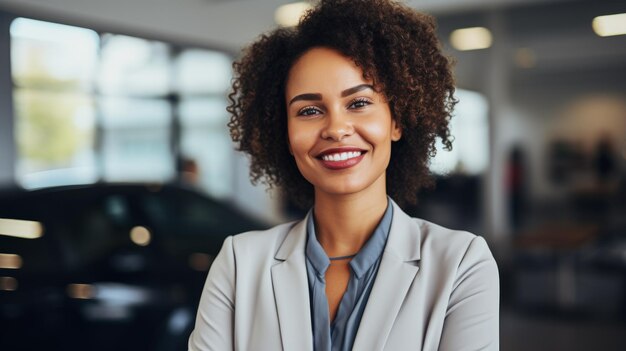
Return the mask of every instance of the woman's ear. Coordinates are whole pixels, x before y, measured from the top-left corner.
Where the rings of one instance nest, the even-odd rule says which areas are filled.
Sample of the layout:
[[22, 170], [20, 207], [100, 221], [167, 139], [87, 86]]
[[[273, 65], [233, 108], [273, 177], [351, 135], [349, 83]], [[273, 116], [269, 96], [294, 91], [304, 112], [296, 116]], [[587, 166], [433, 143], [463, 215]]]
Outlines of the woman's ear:
[[401, 139], [402, 133], [402, 129], [398, 124], [394, 118], [392, 121], [391, 140], [393, 141], [397, 141]]

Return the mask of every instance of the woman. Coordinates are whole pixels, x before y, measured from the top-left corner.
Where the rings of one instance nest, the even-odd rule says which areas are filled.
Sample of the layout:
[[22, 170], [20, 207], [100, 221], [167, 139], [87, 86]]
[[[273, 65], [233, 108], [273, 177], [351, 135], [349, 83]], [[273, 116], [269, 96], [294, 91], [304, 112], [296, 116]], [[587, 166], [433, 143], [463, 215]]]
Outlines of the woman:
[[467, 232], [454, 231], [406, 215], [396, 203], [414, 202], [418, 189], [429, 184], [428, 163], [437, 136], [450, 148], [448, 124], [454, 101], [454, 88], [448, 60], [441, 53], [432, 19], [398, 3], [384, 0], [323, 0], [293, 29], [280, 29], [261, 37], [234, 66], [236, 73], [229, 107], [231, 135], [241, 150], [251, 155], [251, 176], [254, 181], [264, 178], [270, 185], [280, 185], [295, 202], [312, 208], [303, 220], [260, 231], [229, 237], [212, 265], [200, 302], [195, 329], [189, 340], [189, 350], [498, 350], [498, 276], [496, 264], [484, 240]]

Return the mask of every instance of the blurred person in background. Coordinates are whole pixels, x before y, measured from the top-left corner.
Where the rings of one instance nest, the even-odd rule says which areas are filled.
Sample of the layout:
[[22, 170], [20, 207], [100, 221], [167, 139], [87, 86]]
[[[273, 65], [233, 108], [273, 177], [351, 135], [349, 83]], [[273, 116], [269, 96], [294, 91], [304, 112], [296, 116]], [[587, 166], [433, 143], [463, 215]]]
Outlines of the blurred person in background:
[[617, 160], [618, 158], [613, 143], [609, 134], [605, 132], [600, 137], [597, 143], [593, 157], [593, 164], [597, 181], [601, 184], [606, 183], [610, 178], [614, 176], [617, 170]]
[[180, 157], [177, 161], [177, 168], [181, 183], [185, 185], [192, 186], [198, 186], [200, 179], [200, 172], [198, 164], [195, 160], [190, 158]]
[[415, 202], [417, 191], [432, 182], [427, 167], [438, 137], [450, 148], [449, 122], [454, 104], [454, 84], [448, 59], [442, 55], [433, 19], [397, 2], [385, 0], [324, 0], [304, 16], [297, 28], [277, 29], [254, 42], [234, 66], [236, 74], [229, 108], [231, 136], [251, 158], [251, 180], [265, 179], [269, 185], [281, 187], [294, 202], [311, 209], [303, 220], [280, 225], [265, 231], [249, 232], [227, 238], [209, 273], [198, 310], [195, 328], [189, 339], [189, 350], [497, 350], [499, 346], [499, 291], [497, 266], [484, 239], [467, 232], [451, 230], [405, 214], [400, 205]]
[[527, 205], [527, 193], [528, 189], [527, 180], [527, 164], [525, 151], [521, 145], [514, 145], [510, 153], [506, 171], [506, 187], [508, 195], [509, 218], [513, 231], [518, 232], [521, 228], [523, 218]]

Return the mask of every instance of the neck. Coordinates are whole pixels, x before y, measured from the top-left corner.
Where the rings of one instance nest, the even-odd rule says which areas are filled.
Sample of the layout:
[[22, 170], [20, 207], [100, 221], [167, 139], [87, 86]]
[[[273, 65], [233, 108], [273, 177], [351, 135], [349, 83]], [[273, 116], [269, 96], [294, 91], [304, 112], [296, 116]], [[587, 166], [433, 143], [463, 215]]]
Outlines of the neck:
[[387, 207], [387, 198], [385, 188], [380, 186], [376, 191], [366, 193], [344, 194], [339, 195], [322, 193], [316, 190], [314, 210], [316, 229], [316, 237], [329, 257], [344, 256], [352, 255], [358, 252], [367, 241], [380, 221]]

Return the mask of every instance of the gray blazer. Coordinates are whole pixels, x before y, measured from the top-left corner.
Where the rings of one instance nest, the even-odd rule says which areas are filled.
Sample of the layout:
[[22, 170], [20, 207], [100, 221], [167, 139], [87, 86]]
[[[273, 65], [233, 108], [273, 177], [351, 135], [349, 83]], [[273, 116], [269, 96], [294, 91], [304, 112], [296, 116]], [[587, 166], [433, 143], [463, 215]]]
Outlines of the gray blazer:
[[[499, 350], [499, 281], [497, 267], [484, 239], [466, 232], [450, 230], [426, 221], [409, 217], [394, 203], [394, 213], [390, 232], [377, 275], [354, 342], [354, 350]], [[211, 268], [200, 301], [195, 328], [189, 339], [189, 350], [285, 350], [292, 351], [313, 350], [307, 276], [305, 263], [306, 219], [281, 225], [265, 231], [250, 232], [227, 238]]]

